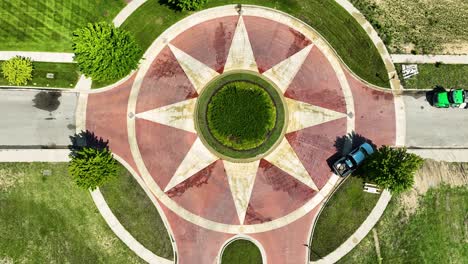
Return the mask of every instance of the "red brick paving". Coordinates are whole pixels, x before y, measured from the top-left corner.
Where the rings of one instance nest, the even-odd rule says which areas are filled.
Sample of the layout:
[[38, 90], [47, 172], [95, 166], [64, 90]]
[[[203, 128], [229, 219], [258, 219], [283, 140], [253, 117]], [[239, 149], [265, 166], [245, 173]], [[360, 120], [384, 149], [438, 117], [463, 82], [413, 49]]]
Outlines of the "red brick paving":
[[393, 95], [388, 92], [383, 92], [370, 88], [346, 72], [346, 74], [353, 96], [355, 111], [356, 127], [355, 129], [356, 133], [372, 140], [377, 146], [384, 145], [395, 145], [396, 135], [396, 121]]
[[[187, 210], [213, 221], [230, 224], [239, 224], [222, 161], [217, 161], [168, 193], [171, 198]], [[274, 166], [262, 159], [255, 183], [246, 218], [246, 224], [256, 224], [283, 216], [295, 210], [314, 196], [315, 192]], [[195, 134], [163, 125], [137, 119], [136, 124], [137, 141], [145, 164], [157, 184], [164, 189], [196, 138]], [[129, 80], [113, 90], [97, 94], [90, 94], [88, 100], [86, 128], [109, 141], [111, 150], [123, 158], [137, 171], [129, 148], [126, 115], [129, 94], [135, 75]], [[196, 92], [169, 48], [165, 48], [152, 64], [143, 82], [137, 102], [137, 113], [196, 97]], [[395, 144], [395, 115], [392, 95], [371, 89], [346, 72], [355, 103], [356, 132], [370, 139], [377, 144]], [[318, 49], [313, 48], [301, 69], [286, 93], [287, 97], [345, 113], [346, 109], [341, 89], [331, 66]], [[321, 189], [331, 175], [326, 160], [337, 151], [334, 146], [336, 138], [346, 134], [346, 119], [344, 118], [285, 135], [316, 184]], [[259, 69], [265, 71], [309, 44], [301, 35], [285, 26], [262, 18], [244, 17]], [[205, 23], [185, 32], [171, 43], [218, 71], [222, 71], [237, 18], [231, 17], [214, 20], [214, 24]], [[161, 205], [171, 225], [177, 245], [178, 263], [214, 263], [222, 244], [234, 235], [210, 231], [183, 220], [173, 212]], [[318, 207], [299, 220], [281, 228], [262, 233], [252, 234], [264, 247], [268, 256], [268, 263], [302, 263], [306, 260], [309, 232], [313, 217], [317, 213]], [[220, 23], [224, 26], [225, 33], [221, 34]]]
[[218, 18], [201, 23], [185, 31], [176, 37], [171, 43], [172, 44], [183, 51], [191, 55], [191, 56], [207, 65], [216, 71], [222, 74], [237, 24], [239, 16], [227, 16], [229, 17]]
[[257, 224], [270, 221], [288, 214], [297, 209], [314, 196], [316, 192], [277, 167], [265, 160], [261, 160], [255, 181], [249, 206], [246, 215], [245, 224]]
[[284, 227], [267, 232], [252, 234], [251, 236], [259, 241], [265, 249], [267, 256], [267, 260], [269, 264], [285, 264], [308, 263], [305, 259], [308, 259], [308, 249], [306, 245], [309, 243], [310, 230], [310, 226], [315, 216], [318, 212], [320, 207], [318, 205], [315, 209], [296, 221]]
[[86, 129], [94, 132], [96, 136], [101, 137], [105, 140], [109, 140], [109, 146], [111, 150], [125, 160], [136, 170], [137, 169], [133, 159], [128, 141], [127, 124], [127, 109], [128, 99], [136, 73], [130, 79], [121, 85], [111, 90], [105, 92], [94, 94], [89, 94], [88, 97], [86, 117]]
[[186, 100], [187, 99], [196, 97], [197, 93], [181, 67], [174, 56], [170, 49], [166, 46], [156, 58], [152, 64], [145, 77], [140, 89], [137, 102], [136, 113], [144, 112], [152, 109]]
[[143, 160], [147, 169], [155, 181], [161, 188], [163, 190], [169, 182], [192, 145], [197, 138], [196, 134], [153, 122], [141, 119], [136, 119], [136, 133], [138, 142], [138, 146]]
[[311, 43], [305, 36], [295, 30], [290, 28], [287, 26], [268, 19], [258, 17], [244, 16], [244, 21], [259, 71], [262, 73], [287, 58], [296, 53]]
[[177, 244], [177, 255], [178, 263], [183, 264], [216, 264], [215, 260], [224, 242], [234, 236], [233, 234], [222, 233], [211, 231], [195, 225], [181, 218], [173, 212], [160, 203], [163, 210], [170, 224], [173, 231], [175, 240]]
[[197, 173], [193, 176], [172, 189], [167, 193], [169, 197], [188, 210], [207, 219], [218, 222], [238, 225], [239, 221], [226, 174], [224, 170], [223, 161], [219, 160]]
[[312, 179], [319, 189], [323, 187], [331, 176], [331, 170], [327, 163], [327, 159], [328, 159], [337, 152], [335, 145], [337, 138], [346, 134], [346, 118], [342, 118], [337, 120], [311, 127], [302, 130], [287, 134], [286, 137], [299, 158], [308, 172]]
[[286, 91], [284, 96], [297, 100], [321, 107], [333, 110], [342, 113], [346, 113], [346, 106], [341, 86], [335, 73], [330, 63], [320, 50], [316, 47], [313, 47], [310, 53], [304, 62], [300, 70]]

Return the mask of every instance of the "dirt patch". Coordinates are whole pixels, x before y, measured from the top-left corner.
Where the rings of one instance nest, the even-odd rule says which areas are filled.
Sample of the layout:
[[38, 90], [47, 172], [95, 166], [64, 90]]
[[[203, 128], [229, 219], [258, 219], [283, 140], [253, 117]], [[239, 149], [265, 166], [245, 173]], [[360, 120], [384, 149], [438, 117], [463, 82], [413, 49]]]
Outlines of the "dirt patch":
[[418, 201], [420, 196], [425, 194], [429, 189], [444, 184], [454, 187], [459, 186], [468, 185], [468, 163], [457, 163], [439, 162], [431, 160], [426, 160], [421, 169], [415, 174], [415, 182], [412, 190], [402, 195], [399, 200], [405, 212], [409, 215], [415, 212], [419, 205]]
[[468, 54], [468, 43], [448, 43], [443, 45], [443, 53], [446, 54]]

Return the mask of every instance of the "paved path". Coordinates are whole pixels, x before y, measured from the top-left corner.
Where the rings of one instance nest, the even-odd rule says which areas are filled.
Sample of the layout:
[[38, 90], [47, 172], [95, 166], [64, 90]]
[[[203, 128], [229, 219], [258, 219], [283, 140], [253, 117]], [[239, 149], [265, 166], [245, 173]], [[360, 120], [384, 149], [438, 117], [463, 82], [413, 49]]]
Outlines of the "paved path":
[[30, 147], [39, 148], [44, 146], [49, 147], [67, 147], [70, 141], [69, 136], [75, 134], [75, 112], [78, 95], [72, 92], [48, 91], [26, 90], [12, 90], [0, 89], [0, 144], [1, 148], [15, 147]]
[[123, 24], [126, 19], [137, 9], [148, 0], [133, 0], [125, 6], [117, 15], [113, 20], [114, 25], [117, 27], [118, 27]]
[[358, 245], [361, 240], [368, 234], [379, 220], [388, 204], [390, 200], [391, 196], [390, 192], [384, 190], [376, 205], [369, 215], [360, 227], [341, 245], [337, 249], [321, 259], [317, 261], [313, 261], [310, 263], [319, 264], [328, 264], [336, 262], [350, 252], [354, 247]]
[[16, 51], [0, 51], [0, 60], [7, 60], [13, 57], [18, 56], [26, 57], [30, 58], [34, 61], [45, 62], [49, 62], [70, 63], [74, 63], [73, 58], [74, 54], [72, 53], [47, 52], [38, 52]]
[[69, 155], [68, 157], [70, 151], [67, 149], [0, 149], [0, 162], [69, 162]]
[[468, 64], [468, 55], [419, 55], [399, 54], [392, 54], [391, 57], [394, 63], [415, 63], [419, 64], [428, 63], [432, 63], [441, 62], [445, 64]]
[[406, 139], [405, 146], [409, 147], [424, 148], [468, 148], [468, 131], [467, 127], [468, 121], [468, 109], [450, 109], [452, 108], [442, 109], [432, 107], [426, 99], [426, 92], [407, 92], [402, 96], [405, 106], [406, 128]]
[[454, 162], [468, 162], [468, 148], [464, 148], [466, 149], [408, 149], [408, 152], [417, 154], [418, 155], [424, 158], [432, 159], [437, 161]]

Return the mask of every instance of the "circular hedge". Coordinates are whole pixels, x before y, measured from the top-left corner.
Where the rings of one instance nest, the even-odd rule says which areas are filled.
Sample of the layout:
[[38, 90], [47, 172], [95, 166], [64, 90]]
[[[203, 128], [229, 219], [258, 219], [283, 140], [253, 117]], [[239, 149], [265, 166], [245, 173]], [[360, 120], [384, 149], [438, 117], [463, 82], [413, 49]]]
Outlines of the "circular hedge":
[[286, 120], [286, 109], [279, 91], [267, 80], [257, 74], [248, 72], [230, 72], [222, 75], [212, 81], [204, 88], [199, 96], [195, 113], [195, 126], [202, 141], [209, 149], [223, 159], [238, 161], [258, 159], [274, 147], [284, 133]]
[[234, 81], [226, 84], [217, 91], [212, 97], [208, 105], [207, 118], [208, 126], [211, 133], [221, 144], [236, 150], [246, 150], [255, 148], [264, 143], [276, 124], [276, 108], [269, 94], [262, 88], [254, 83], [242, 81]]

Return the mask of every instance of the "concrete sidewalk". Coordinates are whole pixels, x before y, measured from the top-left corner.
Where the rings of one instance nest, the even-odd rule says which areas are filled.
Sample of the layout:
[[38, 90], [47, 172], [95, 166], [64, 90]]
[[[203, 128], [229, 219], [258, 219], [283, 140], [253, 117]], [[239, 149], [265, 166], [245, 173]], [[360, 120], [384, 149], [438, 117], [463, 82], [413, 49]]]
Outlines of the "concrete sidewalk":
[[0, 60], [7, 60], [13, 57], [18, 56], [31, 58], [33, 61], [44, 62], [70, 63], [71, 63], [75, 62], [73, 60], [74, 54], [72, 53], [44, 52], [38, 52], [16, 51], [0, 51]]
[[400, 54], [392, 54], [391, 56], [393, 63], [414, 63], [418, 64], [431, 63], [441, 62], [445, 64], [468, 64], [468, 55], [422, 55]]
[[69, 162], [69, 156], [70, 151], [67, 149], [0, 149], [0, 162]]

